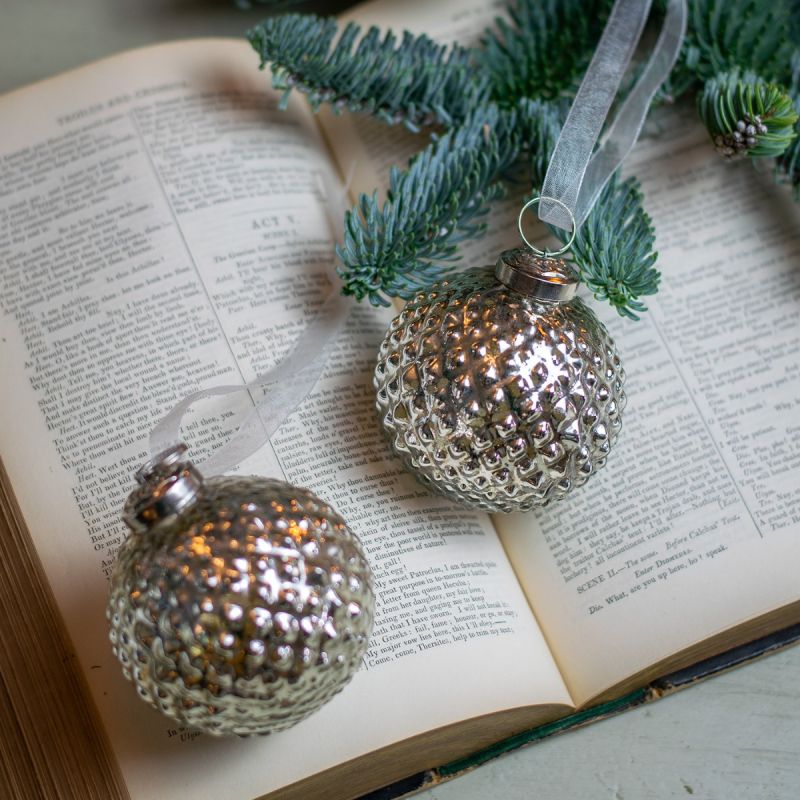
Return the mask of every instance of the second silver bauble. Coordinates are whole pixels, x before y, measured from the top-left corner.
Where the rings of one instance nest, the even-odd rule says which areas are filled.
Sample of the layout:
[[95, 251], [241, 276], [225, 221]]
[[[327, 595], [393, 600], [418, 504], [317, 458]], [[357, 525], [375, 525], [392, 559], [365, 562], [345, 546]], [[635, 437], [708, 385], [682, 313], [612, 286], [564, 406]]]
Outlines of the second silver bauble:
[[575, 295], [578, 281], [565, 261], [535, 256], [529, 249], [505, 251], [495, 267], [471, 268], [416, 295], [393, 321], [380, 348], [374, 379], [377, 411], [394, 450], [420, 480], [462, 505], [494, 512], [524, 511], [561, 498], [582, 485], [604, 464], [621, 428], [624, 373], [613, 340], [597, 316]]

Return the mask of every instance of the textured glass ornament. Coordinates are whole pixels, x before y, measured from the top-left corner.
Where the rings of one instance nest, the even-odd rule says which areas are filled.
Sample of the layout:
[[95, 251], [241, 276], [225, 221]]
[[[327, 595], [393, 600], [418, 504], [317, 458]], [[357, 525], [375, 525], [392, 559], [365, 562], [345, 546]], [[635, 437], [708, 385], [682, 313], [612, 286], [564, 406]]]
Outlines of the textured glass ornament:
[[127, 499], [123, 517], [132, 531], [120, 549], [112, 578], [107, 612], [113, 649], [142, 698], [178, 722], [214, 734], [262, 734], [290, 727], [323, 705], [350, 681], [366, 649], [375, 611], [371, 573], [360, 544], [341, 517], [314, 494], [281, 481], [257, 477], [215, 477], [204, 480], [184, 455], [186, 447], [181, 445], [160, 455], [137, 472], [138, 486]]
[[374, 380], [377, 410], [392, 447], [417, 477], [441, 493], [465, 505], [494, 512], [522, 511], [564, 497], [602, 467], [619, 431], [624, 403], [624, 372], [612, 340], [603, 324], [576, 295], [578, 280], [564, 260], [537, 256], [528, 249], [504, 251], [495, 267], [473, 268], [421, 291], [392, 322], [380, 349]]

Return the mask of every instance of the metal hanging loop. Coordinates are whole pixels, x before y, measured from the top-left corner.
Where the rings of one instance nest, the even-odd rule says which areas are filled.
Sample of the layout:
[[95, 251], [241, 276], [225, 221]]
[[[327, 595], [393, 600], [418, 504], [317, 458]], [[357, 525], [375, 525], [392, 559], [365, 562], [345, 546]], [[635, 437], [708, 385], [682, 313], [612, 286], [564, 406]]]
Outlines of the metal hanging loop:
[[[528, 201], [522, 208], [519, 214], [518, 221], [518, 229], [522, 240], [532, 252], [541, 257], [546, 258], [552, 258], [561, 255], [570, 249], [575, 240], [577, 232], [577, 227], [575, 218], [570, 208], [563, 202], [551, 197], [538, 196]], [[523, 231], [522, 222], [523, 215], [527, 209], [538, 204], [543, 199], [544, 199], [557, 205], [565, 210], [571, 221], [571, 234], [569, 239], [563, 247], [554, 251], [546, 250], [542, 250], [536, 247], [528, 240]]]

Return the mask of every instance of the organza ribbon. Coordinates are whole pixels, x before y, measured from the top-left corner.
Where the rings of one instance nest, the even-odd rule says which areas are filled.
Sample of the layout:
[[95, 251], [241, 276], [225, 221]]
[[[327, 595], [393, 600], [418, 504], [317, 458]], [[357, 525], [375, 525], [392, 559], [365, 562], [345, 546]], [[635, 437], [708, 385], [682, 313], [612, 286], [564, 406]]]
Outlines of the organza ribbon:
[[[149, 441], [151, 456], [156, 456], [182, 440], [181, 429], [182, 420], [191, 406], [207, 398], [249, 392], [253, 401], [253, 406], [233, 436], [202, 462], [196, 464], [201, 473], [209, 476], [226, 472], [257, 451], [303, 401], [321, 376], [329, 350], [344, 326], [351, 303], [340, 293], [332, 257], [330, 267], [331, 289], [321, 307], [300, 335], [291, 349], [276, 365], [249, 383], [217, 386], [197, 391], [184, 398], [152, 429]], [[341, 238], [346, 208], [345, 202], [347, 190], [336, 187], [332, 175], [321, 171], [319, 187], [335, 239]]]
[[[649, 60], [636, 83], [621, 106], [600, 147], [592, 154], [611, 106], [640, 38], [650, 10], [651, 0], [616, 0], [596, 50], [571, 107], [552, 155], [541, 191], [539, 218], [558, 228], [571, 229], [573, 222], [568, 211], [573, 214], [576, 230], [584, 222], [604, 186], [635, 144], [654, 95], [668, 75], [678, 56], [685, 33], [687, 17], [686, 0], [668, 0], [663, 26]], [[569, 210], [553, 202], [551, 198], [564, 204]]]

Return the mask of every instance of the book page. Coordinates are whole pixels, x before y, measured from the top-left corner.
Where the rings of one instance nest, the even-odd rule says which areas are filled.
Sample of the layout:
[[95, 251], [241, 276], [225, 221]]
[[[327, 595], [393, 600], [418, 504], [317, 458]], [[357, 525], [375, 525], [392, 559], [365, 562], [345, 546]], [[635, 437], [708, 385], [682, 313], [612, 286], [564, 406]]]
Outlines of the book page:
[[[401, 469], [382, 438], [373, 408], [371, 378], [377, 347], [391, 315], [355, 305], [318, 386], [275, 436], [240, 471], [282, 477], [327, 497], [360, 536], [375, 571], [378, 600], [375, 631], [362, 669], [342, 694], [298, 727], [267, 738], [220, 740], [179, 728], [140, 701], [110, 652], [104, 609], [112, 561], [125, 533], [119, 514], [136, 468], [145, 460], [148, 431], [174, 403], [197, 388], [249, 381], [285, 353], [326, 293], [333, 242], [317, 177], [330, 163], [312, 116], [299, 97], [284, 114], [247, 43], [209, 40], [154, 47], [117, 57], [0, 98], [0, 367], [0, 452], [133, 799], [158, 797], [189, 798], [255, 797], [422, 731], [500, 710], [535, 704], [569, 704], [569, 696], [487, 516], [463, 511], [428, 493]], [[184, 428], [196, 461], [227, 437], [252, 401], [199, 407]]]
[[626, 369], [628, 401], [620, 437], [603, 470], [572, 496], [537, 513], [494, 519], [575, 698], [580, 703], [665, 658], [725, 630], [800, 599], [800, 426], [798, 422], [800, 383], [800, 210], [786, 187], [776, 187], [767, 164], [756, 168], [748, 161], [727, 163], [717, 156], [692, 108], [664, 109], [657, 119], [662, 132], [639, 143], [626, 169], [642, 180], [646, 207], [655, 222], [662, 285], [640, 322], [625, 321], [594, 303], [613, 333]]
[[[664, 109], [630, 158], [625, 167], [643, 183], [646, 207], [656, 226], [662, 286], [639, 323], [623, 320], [604, 304], [589, 300], [616, 338], [628, 375], [623, 431], [607, 467], [585, 487], [565, 501], [540, 512], [493, 519], [577, 703], [581, 702], [664, 658], [728, 628], [797, 600], [798, 534], [800, 527], [800, 431], [795, 422], [800, 376], [800, 342], [791, 322], [799, 309], [800, 213], [785, 187], [775, 187], [767, 166], [756, 172], [748, 161], [728, 165], [716, 156], [693, 109]], [[343, 175], [353, 175], [353, 189], [369, 193], [387, 188], [389, 167], [400, 165], [427, 143], [427, 136], [385, 126], [361, 115], [335, 116], [323, 109], [321, 122]], [[428, 34], [443, 41], [474, 42], [500, 11], [499, 5], [463, 0], [437, 4], [413, 0], [401, 4], [378, 0], [352, 10], [346, 18]], [[492, 206], [485, 238], [461, 244], [460, 255], [464, 267], [494, 262], [501, 250], [519, 245], [515, 222], [525, 187]]]

